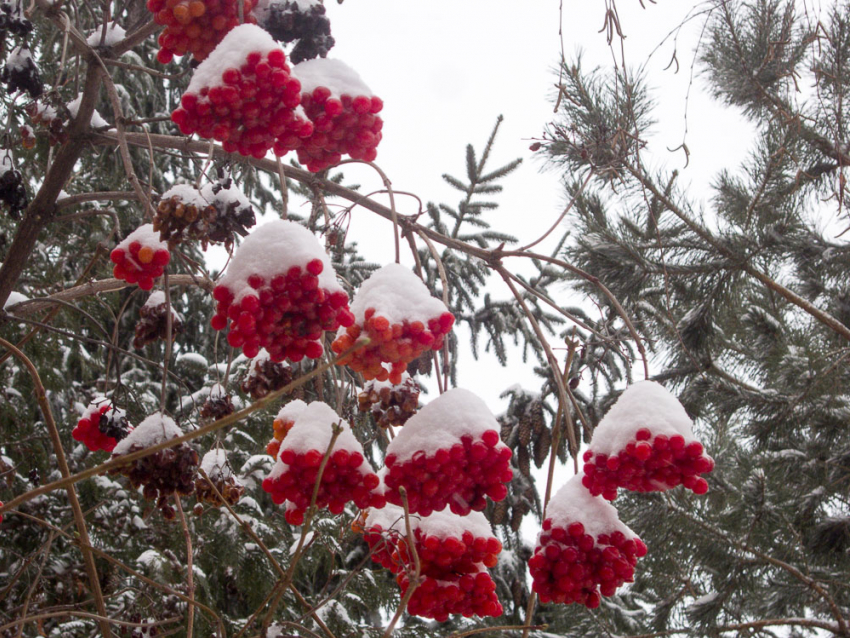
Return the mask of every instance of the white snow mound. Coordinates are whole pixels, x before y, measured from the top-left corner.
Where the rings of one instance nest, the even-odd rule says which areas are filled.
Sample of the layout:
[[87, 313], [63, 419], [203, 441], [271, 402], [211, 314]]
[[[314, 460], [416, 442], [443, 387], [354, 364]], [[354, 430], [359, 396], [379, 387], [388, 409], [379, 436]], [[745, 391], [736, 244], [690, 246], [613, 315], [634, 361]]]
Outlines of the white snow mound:
[[113, 451], [113, 456], [127, 454], [133, 447], [146, 448], [181, 436], [183, 432], [170, 417], [158, 412], [149, 416], [144, 420], [125, 438], [118, 443]]
[[215, 448], [207, 452], [204, 456], [201, 462], [201, 467], [211, 480], [226, 480], [232, 477], [232, 471], [227, 461], [226, 451], [223, 449]]
[[585, 533], [594, 536], [620, 531], [628, 538], [636, 538], [636, 534], [620, 520], [616, 508], [601, 497], [595, 497], [582, 485], [581, 481], [583, 474], [579, 473], [573, 477], [557, 491], [550, 501], [547, 508], [547, 517], [552, 520], [553, 527], [567, 528], [571, 523], [579, 522], [584, 525]]
[[387, 317], [391, 324], [406, 321], [422, 321], [426, 326], [429, 319], [436, 318], [449, 310], [442, 301], [432, 296], [425, 284], [408, 268], [399, 264], [391, 263], [374, 272], [359, 288], [350, 307], [358, 323], [362, 325], [365, 319], [365, 311], [369, 308], [375, 308], [375, 316]]
[[294, 399], [282, 407], [274, 419], [277, 419], [295, 422], [303, 411], [308, 407], [307, 403], [299, 399]]
[[359, 74], [341, 60], [325, 58], [318, 58], [299, 63], [292, 68], [292, 76], [297, 78], [301, 82], [302, 92], [312, 93], [315, 88], [324, 87], [328, 89], [333, 97], [338, 99], [343, 95], [347, 95], [353, 98], [360, 96], [372, 97], [373, 93], [362, 79]]

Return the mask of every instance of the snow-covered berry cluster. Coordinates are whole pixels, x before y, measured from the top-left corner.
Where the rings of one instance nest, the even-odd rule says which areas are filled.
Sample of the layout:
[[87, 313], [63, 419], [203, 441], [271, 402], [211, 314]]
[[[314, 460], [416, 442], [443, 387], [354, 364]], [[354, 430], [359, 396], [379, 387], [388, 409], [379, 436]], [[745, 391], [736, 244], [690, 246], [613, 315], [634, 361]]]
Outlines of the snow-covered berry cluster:
[[330, 22], [327, 17], [325, 7], [317, 0], [283, 0], [269, 3], [267, 7], [261, 2], [255, 11], [260, 25], [270, 33], [276, 40], [286, 43], [297, 42], [289, 55], [294, 65], [303, 61], [326, 56], [335, 43], [334, 39], [331, 35]]
[[39, 97], [43, 91], [43, 86], [39, 72], [32, 57], [28, 44], [24, 43], [12, 50], [7, 60], [4, 67], [0, 73], [0, 79], [6, 86], [7, 94], [12, 94], [19, 91], [26, 91], [32, 99]]
[[[235, 477], [227, 459], [225, 449], [215, 448], [206, 453], [201, 461], [200, 467], [206, 474], [209, 481], [201, 475], [195, 479], [195, 494], [197, 501], [207, 503], [217, 508], [223, 506], [225, 501], [230, 506], [236, 505], [246, 489]], [[210, 482], [214, 485], [215, 489], [211, 486]]]
[[591, 495], [582, 485], [581, 475], [577, 475], [559, 490], [549, 503], [545, 521], [529, 566], [533, 581], [533, 589], [540, 597], [541, 602], [578, 603], [591, 608], [599, 607], [601, 596], [612, 596], [624, 583], [633, 581], [634, 568], [638, 558], [646, 554], [647, 547], [631, 530], [620, 521], [615, 508], [605, 501]]
[[371, 275], [358, 290], [351, 308], [355, 320], [354, 324], [340, 331], [331, 348], [337, 355], [350, 348], [362, 334], [370, 339], [368, 346], [356, 350], [339, 361], [339, 365], [346, 365], [369, 380], [374, 379], [399, 384], [409, 362], [428, 350], [441, 348], [445, 337], [450, 332], [455, 320], [442, 301], [432, 297], [424, 283], [407, 268], [398, 264], [388, 264]]
[[681, 404], [662, 386], [649, 380], [629, 386], [596, 428], [588, 450], [584, 454], [584, 486], [594, 495], [601, 495], [608, 500], [615, 500], [618, 487], [639, 492], [663, 491], [681, 485], [697, 494], [705, 494], [709, 483], [699, 475], [712, 472], [715, 463], [704, 451], [703, 446], [693, 435], [691, 421]]
[[197, 61], [205, 60], [230, 31], [240, 24], [240, 3], [242, 7], [244, 23], [255, 24], [256, 20], [251, 13], [257, 0], [147, 0], [147, 8], [153, 15], [155, 22], [166, 27], [160, 35], [158, 41], [160, 49], [156, 57], [161, 64], [168, 64], [176, 56], [182, 56], [188, 53]]
[[32, 123], [47, 130], [48, 136], [48, 141], [51, 146], [64, 144], [68, 138], [65, 119], [59, 115], [56, 109], [51, 105], [36, 101], [27, 106], [26, 110], [31, 119]]
[[21, 213], [25, 210], [29, 203], [28, 197], [21, 172], [17, 170], [13, 167], [11, 153], [7, 150], [0, 155], [0, 202], [7, 208], [12, 219], [20, 219]]
[[5, 1], [0, 4], [0, 33], [9, 32], [19, 37], [25, 37], [33, 30], [33, 26], [30, 20], [25, 17], [22, 0], [16, 0], [12, 2]]
[[393, 426], [403, 426], [411, 416], [415, 414], [418, 408], [420, 389], [416, 382], [405, 371], [401, 376], [400, 384], [395, 385], [387, 381], [382, 382], [373, 380], [366, 383], [363, 390], [358, 395], [358, 408], [361, 413], [370, 413], [379, 427], [386, 428]]
[[[139, 310], [139, 320], [135, 327], [135, 335], [133, 344], [136, 349], [141, 349], [146, 345], [158, 340], [166, 340], [168, 332], [168, 320], [169, 306], [163, 291], [154, 291], [149, 296], [145, 303]], [[171, 317], [171, 337], [173, 341], [183, 330], [183, 317], [171, 307], [170, 311]]]
[[[112, 474], [120, 473], [128, 478], [133, 488], [143, 487], [143, 496], [149, 500], [155, 500], [164, 517], [169, 520], [175, 518], [176, 510], [169, 504], [169, 497], [174, 494], [189, 495], [193, 493], [195, 486], [194, 480], [199, 461], [198, 453], [184, 442], [173, 447], [159, 451], [109, 471]], [[129, 454], [181, 436], [183, 432], [170, 417], [160, 413], [155, 413], [144, 420], [125, 438], [116, 445], [112, 452], [112, 460]]]
[[235, 410], [231, 397], [227, 393], [225, 388], [219, 384], [214, 384], [211, 388], [208, 397], [200, 409], [200, 415], [203, 420], [208, 421], [214, 421], [232, 414]]
[[230, 326], [227, 338], [232, 347], [241, 348], [246, 357], [253, 358], [265, 347], [274, 362], [287, 358], [296, 363], [305, 357], [313, 359], [321, 356], [323, 348], [320, 340], [324, 331], [335, 331], [341, 326], [351, 326], [354, 318], [348, 307], [348, 297], [337, 282], [330, 260], [312, 233], [296, 222], [277, 220], [263, 226], [260, 232], [254, 232], [242, 242], [233, 257], [227, 271], [213, 291], [213, 296], [218, 303], [211, 324], [214, 329], [223, 330]]
[[[281, 504], [287, 501], [285, 519], [292, 525], [302, 525], [304, 514], [310, 505], [323, 460], [327, 457], [317, 494], [316, 507], [327, 507], [332, 514], [342, 513], [346, 502], [353, 502], [358, 508], [383, 507], [386, 502], [377, 490], [380, 481], [364, 456], [362, 447], [345, 422], [326, 404], [314, 401], [299, 413], [281, 446], [277, 463], [262, 484], [264, 490], [270, 494], [275, 503]], [[337, 427], [340, 431], [328, 456], [327, 452]]]
[[292, 72], [302, 83], [301, 106], [313, 125], [312, 134], [296, 147], [298, 160], [312, 172], [318, 172], [339, 163], [344, 154], [354, 159], [372, 161], [377, 157], [377, 146], [382, 138], [383, 121], [378, 115], [383, 108], [383, 101], [373, 94], [355, 71], [339, 60], [315, 59], [295, 65]]
[[295, 420], [307, 406], [306, 402], [296, 399], [289, 402], [280, 409], [273, 422], [273, 437], [267, 444], [266, 451], [272, 458], [277, 459], [279, 455], [281, 443], [295, 424]]
[[441, 395], [412, 416], [387, 447], [385, 484], [387, 501], [401, 506], [400, 486], [405, 488], [410, 511], [426, 516], [447, 506], [456, 514], [467, 515], [471, 510], [482, 511], [486, 505], [486, 497], [499, 502], [507, 496], [507, 483], [514, 477], [510, 467], [511, 451], [500, 439], [498, 423], [482, 400], [469, 391], [456, 388]]
[[129, 424], [124, 411], [116, 407], [107, 399], [102, 396], [93, 400], [82, 415], [72, 433], [74, 439], [85, 444], [90, 451], [97, 451], [101, 450], [112, 452], [118, 442], [124, 439], [133, 431], [133, 427]]
[[261, 349], [257, 356], [252, 360], [245, 377], [241, 383], [241, 390], [256, 400], [263, 398], [270, 393], [281, 389], [293, 381], [294, 375], [291, 367], [286, 363], [272, 361], [269, 354], [265, 349]]
[[165, 267], [170, 262], [170, 254], [165, 243], [160, 241], [151, 224], [145, 224], [134, 231], [129, 235], [111, 252], [110, 259], [115, 264], [113, 268], [113, 276], [118, 279], [124, 280], [131, 284], [137, 283], [142, 290], [149, 290], [153, 289], [154, 280], [162, 275]]
[[279, 156], [290, 150], [285, 141], [292, 137], [297, 140], [308, 137], [313, 131], [312, 125], [296, 109], [300, 102], [301, 83], [291, 75], [283, 49], [259, 26], [244, 24], [229, 32], [219, 46], [195, 71], [188, 87], [181, 99], [181, 107], [172, 112], [172, 118], [184, 134], [197, 133], [202, 137], [222, 142], [225, 151], [261, 158], [273, 147]]

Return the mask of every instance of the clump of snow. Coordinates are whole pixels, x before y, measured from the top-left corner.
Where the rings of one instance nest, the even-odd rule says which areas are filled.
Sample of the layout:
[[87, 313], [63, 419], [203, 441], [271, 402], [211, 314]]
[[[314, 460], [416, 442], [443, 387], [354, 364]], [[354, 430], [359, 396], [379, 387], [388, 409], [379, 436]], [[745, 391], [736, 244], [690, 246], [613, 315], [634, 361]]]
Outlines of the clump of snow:
[[265, 56], [271, 51], [277, 49], [282, 50], [281, 46], [274, 40], [270, 34], [260, 27], [252, 24], [242, 24], [229, 31], [225, 37], [212, 52], [195, 70], [187, 89], [188, 93], [199, 94], [202, 88], [209, 87], [222, 84], [221, 75], [227, 69], [232, 67], [238, 69], [245, 61], [249, 53], [258, 52]]
[[134, 231], [115, 247], [124, 250], [126, 258], [132, 260], [132, 256], [129, 249], [130, 244], [135, 241], [139, 242], [142, 246], [148, 246], [155, 250], [168, 250], [167, 243], [159, 240], [159, 231], [154, 231], [153, 224], [148, 223], [141, 226]]
[[105, 37], [103, 35], [103, 29], [100, 27], [92, 32], [88, 37], [86, 41], [89, 45], [94, 47], [101, 46], [112, 46], [124, 39], [126, 32], [121, 26], [114, 22], [110, 22], [107, 27]]
[[317, 259], [323, 263], [323, 271], [318, 277], [320, 287], [327, 289], [330, 293], [342, 290], [328, 255], [315, 236], [308, 230], [296, 222], [284, 220], [276, 220], [257, 228], [244, 240], [236, 251], [220, 283], [228, 288], [235, 296], [234, 302], [240, 301], [244, 296], [256, 293], [248, 284], [248, 277], [257, 273], [268, 281], [276, 275], [286, 273], [288, 269], [294, 266], [304, 268], [308, 262]]
[[35, 68], [35, 64], [32, 59], [32, 55], [29, 48], [25, 45], [21, 45], [13, 49], [6, 61], [6, 68], [10, 71], [20, 71], [29, 68]]
[[251, 208], [250, 202], [234, 181], [231, 180], [230, 187], [224, 188], [220, 183], [214, 184], [213, 183], [207, 184], [201, 189], [200, 195], [205, 202], [217, 204], [220, 209], [227, 210], [235, 201], [238, 209]]
[[340, 60], [327, 58], [318, 58], [299, 63], [292, 68], [292, 76], [297, 78], [301, 82], [302, 92], [311, 93], [315, 88], [324, 87], [331, 91], [332, 97], [338, 98], [344, 95], [354, 97], [361, 96], [372, 97], [373, 93], [357, 72]]
[[[53, 119], [55, 119], [58, 115], [55, 109], [51, 106], [40, 102], [35, 102], [35, 113], [31, 116], [34, 121], [44, 120], [48, 122]], [[80, 97], [76, 101], [78, 110]], [[76, 111], [74, 113], [75, 116]]]
[[[106, 122], [96, 109], [92, 113], [90, 125], [95, 128], [107, 128], [110, 126], [108, 122]], [[80, 95], [74, 100], [70, 102], [66, 105], [72, 117], [76, 119], [81, 101], [83, 95]]]
[[399, 264], [391, 263], [374, 272], [359, 288], [351, 304], [351, 310], [360, 325], [365, 321], [365, 311], [369, 308], [375, 308], [375, 316], [383, 316], [393, 323], [399, 323], [403, 321], [422, 321], [427, 324], [429, 319], [438, 317], [449, 310], [442, 301], [432, 296], [425, 284], [408, 268]]
[[199, 190], [188, 184], [179, 184], [172, 187], [162, 194], [161, 200], [167, 200], [176, 197], [184, 204], [189, 205], [193, 205], [199, 208], [205, 208], [209, 205], [209, 201], [205, 198]]
[[134, 448], [147, 448], [165, 441], [181, 436], [183, 432], [170, 417], [158, 412], [151, 415], [144, 420], [125, 438], [120, 441], [113, 450], [113, 455], [121, 455], [129, 453]]
[[[164, 291], [158, 290], [152, 292], [148, 297], [143, 307], [153, 308], [166, 303], [166, 297]], [[183, 320], [182, 316], [176, 311], [172, 304], [171, 309], [171, 315], [181, 321]]]
[[661, 434], [668, 436], [679, 434], [685, 438], [686, 443], [696, 440], [692, 430], [692, 422], [680, 402], [663, 386], [653, 381], [641, 381], [630, 386], [626, 389], [604, 417], [595, 430], [589, 447], [594, 453], [610, 455], [624, 449], [629, 442], [634, 440], [638, 429], [648, 428], [654, 436]]
[[227, 397], [227, 392], [224, 386], [218, 383], [212, 385], [209, 391], [209, 399], [223, 399]]
[[309, 405], [300, 399], [296, 399], [291, 401], [281, 408], [275, 418], [275, 421], [279, 419], [284, 421], [295, 422], [300, 415]]
[[589, 491], [583, 486], [581, 481], [583, 474], [579, 473], [571, 478], [566, 484], [559, 489], [551, 499], [547, 507], [547, 518], [551, 518], [553, 527], [567, 528], [571, 523], [578, 522], [582, 523], [586, 534], [594, 536], [620, 531], [628, 538], [636, 538], [636, 534], [620, 520], [616, 508], [601, 497], [591, 495]]
[[[489, 522], [482, 512], [473, 511], [465, 516], [456, 515], [447, 509], [440, 512], [435, 512], [425, 517], [412, 513], [409, 518], [412, 532], [418, 529], [421, 533], [442, 538], [452, 537], [461, 539], [464, 532], [469, 531], [476, 537], [490, 538], [495, 537]], [[366, 530], [379, 524], [383, 531], [392, 530], [402, 535], [406, 534], [403, 508], [388, 503], [383, 509], [370, 509], [365, 522]]]
[[201, 468], [211, 480], [227, 480], [231, 478], [233, 473], [231, 468], [227, 461], [226, 450], [215, 447], [205, 454], [201, 462]]
[[176, 365], [185, 364], [199, 367], [208, 368], [209, 364], [206, 358], [197, 353], [182, 353], [176, 357]]
[[4, 310], [10, 308], [16, 304], [24, 302], [29, 300], [29, 298], [22, 294], [14, 291], [9, 294], [9, 296], [4, 304]]
[[[439, 449], [447, 449], [459, 442], [465, 434], [479, 439], [486, 430], [500, 431], [500, 427], [494, 416], [482, 399], [468, 390], [456, 388], [444, 393], [426, 405], [409, 419], [387, 448], [387, 455], [393, 454], [402, 462], [421, 450], [431, 455]], [[504, 443], [499, 442], [496, 447], [504, 447]]]
[[[88, 406], [82, 413], [81, 419], [87, 419], [91, 420], [91, 417], [95, 415], [99, 415], [100, 409], [104, 404], [111, 404], [109, 399], [102, 395], [97, 395], [92, 400]], [[126, 412], [122, 409], [118, 408], [113, 405], [108, 412], [109, 416], [115, 419], [120, 419], [126, 417]]]

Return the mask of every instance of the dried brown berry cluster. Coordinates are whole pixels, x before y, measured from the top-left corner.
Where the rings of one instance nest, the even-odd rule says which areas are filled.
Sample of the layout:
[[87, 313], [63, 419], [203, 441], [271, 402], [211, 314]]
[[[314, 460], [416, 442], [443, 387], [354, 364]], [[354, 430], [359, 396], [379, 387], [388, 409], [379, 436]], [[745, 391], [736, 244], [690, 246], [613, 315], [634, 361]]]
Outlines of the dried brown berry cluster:
[[158, 206], [154, 221], [154, 230], [159, 232], [161, 241], [167, 241], [174, 244], [187, 240], [195, 240], [200, 241], [204, 250], [213, 242], [221, 242], [230, 250], [234, 241], [234, 233], [246, 237], [249, 228], [256, 223], [254, 212], [249, 202], [237, 189], [230, 178], [225, 178], [205, 187], [200, 191], [188, 185], [179, 185], [164, 193]]
[[[151, 294], [146, 302], [139, 310], [140, 319], [135, 327], [135, 336], [133, 344], [136, 349], [141, 349], [146, 345], [155, 341], [167, 339], [168, 328], [167, 321], [169, 309], [163, 292], [157, 291]], [[182, 317], [171, 308], [171, 337], [173, 341], [178, 334], [182, 333], [184, 327]]]
[[19, 219], [23, 210], [25, 210], [29, 202], [22, 175], [20, 171], [16, 170], [12, 167], [12, 159], [10, 154], [7, 152], [0, 157], [0, 204], [4, 205], [8, 208], [10, 217], [15, 220]]
[[221, 385], [217, 384], [212, 387], [209, 397], [200, 409], [200, 415], [202, 419], [209, 421], [214, 421], [229, 415], [235, 411], [231, 398]]
[[34, 102], [26, 108], [27, 112], [30, 117], [33, 124], [38, 125], [47, 130], [50, 145], [64, 144], [68, 138], [68, 134], [65, 125], [65, 119], [59, 115], [56, 109], [49, 105], [38, 102]]
[[299, 3], [285, 0], [283, 2], [271, 3], [261, 24], [276, 40], [287, 43], [298, 40], [290, 55], [290, 60], [295, 64], [320, 57], [324, 58], [336, 42], [331, 35], [330, 25], [324, 5], [315, 4], [302, 8]]
[[402, 426], [418, 409], [420, 389], [416, 382], [404, 372], [402, 382], [396, 386], [385, 382], [370, 382], [365, 385], [364, 390], [358, 394], [358, 405], [361, 413], [370, 412], [378, 425], [383, 428], [394, 426]]
[[200, 476], [195, 480], [196, 496], [199, 503], [204, 502], [217, 508], [222, 506], [225, 502], [231, 506], [235, 505], [241, 497], [245, 489], [234, 476], [226, 458], [226, 452], [222, 449], [213, 449], [204, 456], [201, 467], [208, 478]]
[[39, 97], [43, 91], [43, 85], [37, 68], [28, 45], [25, 43], [12, 50], [0, 75], [0, 81], [6, 85], [6, 91], [10, 95], [19, 91], [28, 93], [32, 99]]
[[18, 0], [17, 2], [4, 2], [0, 3], [0, 33], [7, 31], [17, 36], [22, 37], [26, 36], [33, 30], [33, 26], [30, 20], [25, 17], [22, 1]]
[[267, 352], [263, 349], [253, 361], [247, 375], [241, 384], [242, 391], [256, 400], [263, 398], [271, 392], [279, 390], [293, 381], [293, 369], [286, 363], [272, 361]]

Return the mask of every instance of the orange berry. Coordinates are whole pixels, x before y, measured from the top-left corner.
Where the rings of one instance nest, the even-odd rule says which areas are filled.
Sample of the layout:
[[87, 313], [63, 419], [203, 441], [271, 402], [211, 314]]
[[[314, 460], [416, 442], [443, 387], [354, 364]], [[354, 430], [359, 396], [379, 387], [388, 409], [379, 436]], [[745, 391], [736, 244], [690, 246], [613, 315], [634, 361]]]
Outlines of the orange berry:
[[188, 5], [182, 2], [173, 9], [173, 13], [176, 20], [181, 24], [187, 24], [191, 21], [192, 17], [190, 13]]
[[147, 264], [151, 263], [154, 257], [154, 250], [149, 246], [144, 246], [139, 249], [137, 257], [139, 261], [143, 264]]
[[202, 1], [198, 0], [194, 0], [189, 3], [189, 11], [192, 17], [199, 17], [203, 15], [206, 11], [206, 6]]

